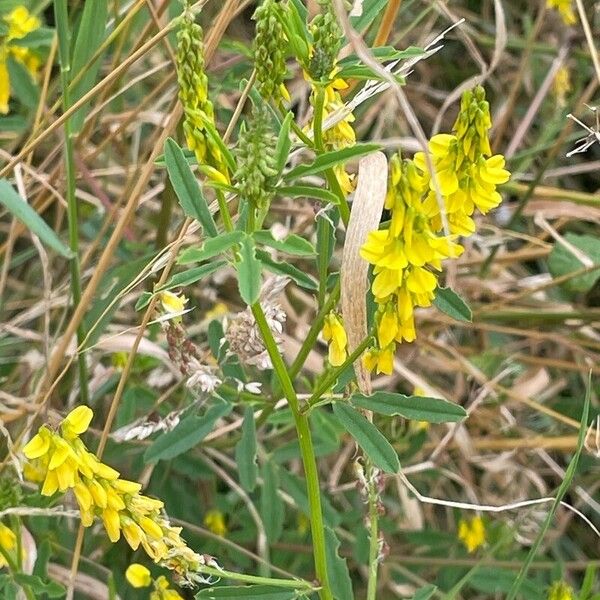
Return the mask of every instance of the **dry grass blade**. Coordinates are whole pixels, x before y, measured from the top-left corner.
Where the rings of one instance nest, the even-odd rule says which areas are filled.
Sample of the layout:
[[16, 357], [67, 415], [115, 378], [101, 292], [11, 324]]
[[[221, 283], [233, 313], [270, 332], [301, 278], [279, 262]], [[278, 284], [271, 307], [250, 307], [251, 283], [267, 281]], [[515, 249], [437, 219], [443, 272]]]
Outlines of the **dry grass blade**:
[[[361, 248], [366, 241], [369, 232], [377, 229], [381, 216], [386, 196], [388, 167], [385, 155], [379, 151], [362, 159], [359, 164], [358, 181], [347, 231], [341, 270], [341, 293], [342, 311], [350, 353], [367, 337], [367, 322], [366, 295], [368, 287], [368, 264], [359, 254]], [[371, 387], [369, 374], [360, 360], [354, 366], [359, 387], [363, 393], [370, 393]]]

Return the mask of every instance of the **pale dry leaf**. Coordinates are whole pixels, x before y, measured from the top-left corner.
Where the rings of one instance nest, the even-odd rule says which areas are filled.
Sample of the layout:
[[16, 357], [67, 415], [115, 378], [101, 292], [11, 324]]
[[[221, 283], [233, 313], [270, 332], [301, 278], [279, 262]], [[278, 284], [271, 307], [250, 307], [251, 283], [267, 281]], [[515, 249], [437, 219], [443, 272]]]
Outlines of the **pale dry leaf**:
[[[341, 291], [342, 313], [348, 338], [348, 349], [350, 353], [367, 337], [367, 321], [366, 296], [368, 285], [368, 263], [360, 255], [360, 250], [366, 241], [369, 233], [378, 228], [386, 196], [388, 165], [384, 153], [377, 152], [361, 159], [358, 172], [358, 181], [347, 230], [341, 269]], [[354, 366], [359, 388], [364, 393], [371, 393], [370, 376], [360, 360]]]

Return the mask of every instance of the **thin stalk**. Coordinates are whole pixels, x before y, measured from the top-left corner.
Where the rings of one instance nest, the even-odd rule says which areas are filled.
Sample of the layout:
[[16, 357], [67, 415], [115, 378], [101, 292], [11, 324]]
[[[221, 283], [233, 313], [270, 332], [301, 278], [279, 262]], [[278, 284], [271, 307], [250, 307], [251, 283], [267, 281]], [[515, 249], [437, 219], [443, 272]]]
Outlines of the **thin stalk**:
[[316, 388], [313, 392], [311, 396], [307, 401], [306, 406], [303, 407], [301, 412], [307, 413], [315, 407], [324, 404], [329, 403], [329, 399], [323, 400], [321, 399], [324, 393], [332, 387], [338, 379], [342, 372], [356, 361], [372, 342], [372, 335], [367, 335], [347, 358], [342, 365], [331, 370], [328, 374]]
[[256, 303], [250, 306], [284, 395], [288, 402], [294, 418], [306, 479], [310, 513], [311, 533], [313, 541], [315, 569], [321, 586], [319, 593], [321, 600], [334, 600], [328, 578], [323, 519], [317, 466], [308, 419], [306, 415], [300, 413], [299, 402], [286, 366], [280, 353], [277, 344], [269, 327], [260, 303]]
[[[78, 209], [75, 194], [75, 176], [73, 143], [70, 118], [66, 118], [64, 124], [65, 149], [64, 147], [67, 211], [69, 238], [69, 246], [73, 253], [70, 264], [71, 278], [71, 292], [74, 308], [80, 303], [82, 294], [79, 255]], [[55, 0], [54, 8], [57, 30], [61, 71], [62, 103], [63, 112], [67, 112], [71, 107], [69, 84], [71, 67], [70, 62], [70, 33], [68, 19], [67, 0]], [[88, 382], [88, 375], [84, 352], [79, 352], [77, 357], [80, 389], [80, 399], [82, 403], [87, 404], [89, 399]], [[77, 336], [78, 348], [80, 348], [86, 336], [83, 321], [77, 327]]]
[[225, 197], [221, 189], [216, 189], [216, 194], [220, 213], [223, 220], [223, 223], [226, 231], [231, 232], [234, 228], [233, 223], [227, 204]]
[[248, 575], [207, 566], [200, 566], [198, 570], [202, 573], [214, 576], [219, 578], [255, 584], [261, 584], [306, 591], [316, 591], [317, 589], [310, 583], [305, 580], [272, 578]]
[[379, 554], [378, 508], [378, 497], [376, 489], [376, 484], [373, 480], [373, 468], [371, 465], [368, 470], [371, 471], [368, 481], [369, 489], [369, 519], [370, 523], [369, 532], [370, 537], [369, 548], [369, 565], [367, 595], [367, 600], [376, 600]]
[[[0, 555], [3, 557], [11, 572], [11, 573], [16, 574], [20, 572], [19, 568], [8, 551], [6, 550], [0, 544]], [[29, 586], [25, 584], [19, 584], [19, 585], [27, 598], [27, 600], [36, 600], [35, 596], [33, 592]]]

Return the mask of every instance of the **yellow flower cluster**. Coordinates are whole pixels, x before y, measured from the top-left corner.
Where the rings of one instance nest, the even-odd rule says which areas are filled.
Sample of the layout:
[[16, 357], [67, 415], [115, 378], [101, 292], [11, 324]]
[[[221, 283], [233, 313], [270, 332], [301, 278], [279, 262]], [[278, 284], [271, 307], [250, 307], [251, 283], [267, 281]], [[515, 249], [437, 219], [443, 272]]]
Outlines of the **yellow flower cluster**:
[[324, 340], [329, 343], [328, 360], [332, 366], [341, 366], [347, 358], [347, 335], [340, 318], [333, 312], [325, 317], [322, 333]]
[[10, 96], [10, 78], [7, 63], [9, 56], [23, 64], [33, 77], [36, 76], [40, 63], [38, 57], [29, 49], [10, 42], [24, 38], [27, 34], [39, 28], [41, 23], [38, 18], [30, 14], [25, 6], [17, 6], [7, 15], [1, 18], [9, 29], [5, 36], [0, 36], [0, 114], [7, 114], [9, 110], [8, 104]]
[[15, 533], [8, 527], [2, 523], [0, 523], [0, 546], [3, 551], [0, 555], [0, 568], [7, 566], [7, 561], [4, 555], [5, 553], [11, 555], [16, 549], [17, 545], [17, 541]]
[[458, 538], [463, 542], [469, 553], [472, 553], [480, 547], [483, 546], [486, 540], [485, 533], [485, 526], [481, 516], [476, 516], [469, 520], [462, 519], [459, 523], [458, 532]]
[[135, 588], [142, 588], [149, 587], [152, 583], [154, 589], [150, 592], [149, 600], [183, 600], [183, 597], [175, 590], [170, 588], [168, 580], [164, 576], [160, 576], [155, 580], [153, 580], [150, 571], [144, 566], [137, 563], [133, 563], [128, 568], [126, 572], [126, 580]]
[[[510, 175], [504, 168], [504, 156], [492, 156], [487, 132], [492, 125], [483, 89], [479, 87], [464, 94], [453, 134], [438, 134], [430, 140], [428, 149], [436, 180], [431, 175], [424, 152], [417, 153], [413, 160], [402, 160], [396, 155], [390, 160], [390, 173], [385, 208], [391, 212], [391, 220], [386, 228], [370, 233], [360, 255], [374, 266], [373, 294], [378, 307], [375, 317], [378, 345], [365, 353], [364, 360], [367, 369], [388, 374], [392, 372], [396, 343], [415, 340], [414, 308], [431, 306], [438, 282], [436, 274], [430, 270], [441, 271], [442, 260], [459, 257], [464, 249], [454, 240], [460, 235], [470, 235], [476, 230], [472, 216], [476, 207], [484, 214], [502, 202], [496, 186], [507, 181]], [[445, 213], [450, 235], [444, 235], [441, 209]], [[443, 203], [440, 208], [436, 188], [440, 191]]]
[[564, 23], [567, 25], [572, 25], [576, 23], [577, 19], [572, 6], [572, 0], [547, 0], [546, 4], [548, 8], [558, 10]]
[[101, 518], [109, 538], [113, 543], [118, 541], [122, 534], [132, 549], [137, 550], [140, 545], [155, 562], [172, 570], [189, 581], [199, 580], [198, 568], [206, 562], [204, 558], [190, 549], [180, 535], [181, 528], [173, 527], [162, 511], [164, 502], [140, 494], [141, 484], [120, 478], [116, 470], [103, 463], [89, 451], [79, 436], [87, 430], [93, 417], [92, 409], [81, 405], [68, 414], [56, 432], [44, 425], [23, 449], [24, 456], [31, 462], [32, 471], [43, 474], [42, 496], [51, 496], [58, 492], [73, 491], [80, 510], [82, 524], [89, 528], [97, 517]]

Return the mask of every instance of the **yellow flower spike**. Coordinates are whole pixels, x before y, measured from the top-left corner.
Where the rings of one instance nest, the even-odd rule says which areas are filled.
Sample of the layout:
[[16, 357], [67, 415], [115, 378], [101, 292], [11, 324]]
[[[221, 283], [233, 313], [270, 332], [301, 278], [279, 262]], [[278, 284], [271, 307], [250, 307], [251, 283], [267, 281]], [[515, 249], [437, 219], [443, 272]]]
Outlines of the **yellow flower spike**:
[[66, 438], [75, 438], [87, 431], [93, 417], [93, 411], [88, 407], [83, 405], [75, 408], [66, 416], [61, 425], [61, 431]]
[[132, 563], [127, 569], [125, 575], [128, 582], [133, 588], [142, 588], [150, 586], [152, 582], [150, 571], [144, 566], [137, 563]]
[[469, 553], [472, 553], [480, 547], [483, 546], [486, 540], [485, 535], [485, 526], [482, 517], [478, 515], [469, 520], [462, 519], [459, 523], [458, 532], [458, 538], [463, 542]]
[[347, 353], [347, 335], [340, 319], [335, 313], [331, 313], [325, 317], [322, 333], [324, 338], [329, 344], [328, 360], [332, 366], [339, 366], [343, 364], [346, 359]]
[[27, 459], [31, 460], [39, 458], [47, 454], [50, 448], [52, 440], [52, 433], [44, 426], [42, 426], [34, 437], [27, 443], [23, 449], [23, 453]]
[[228, 530], [227, 527], [224, 514], [220, 511], [216, 509], [212, 509], [207, 512], [204, 517], [203, 522], [206, 528], [210, 530], [213, 533], [221, 537], [225, 537]]

